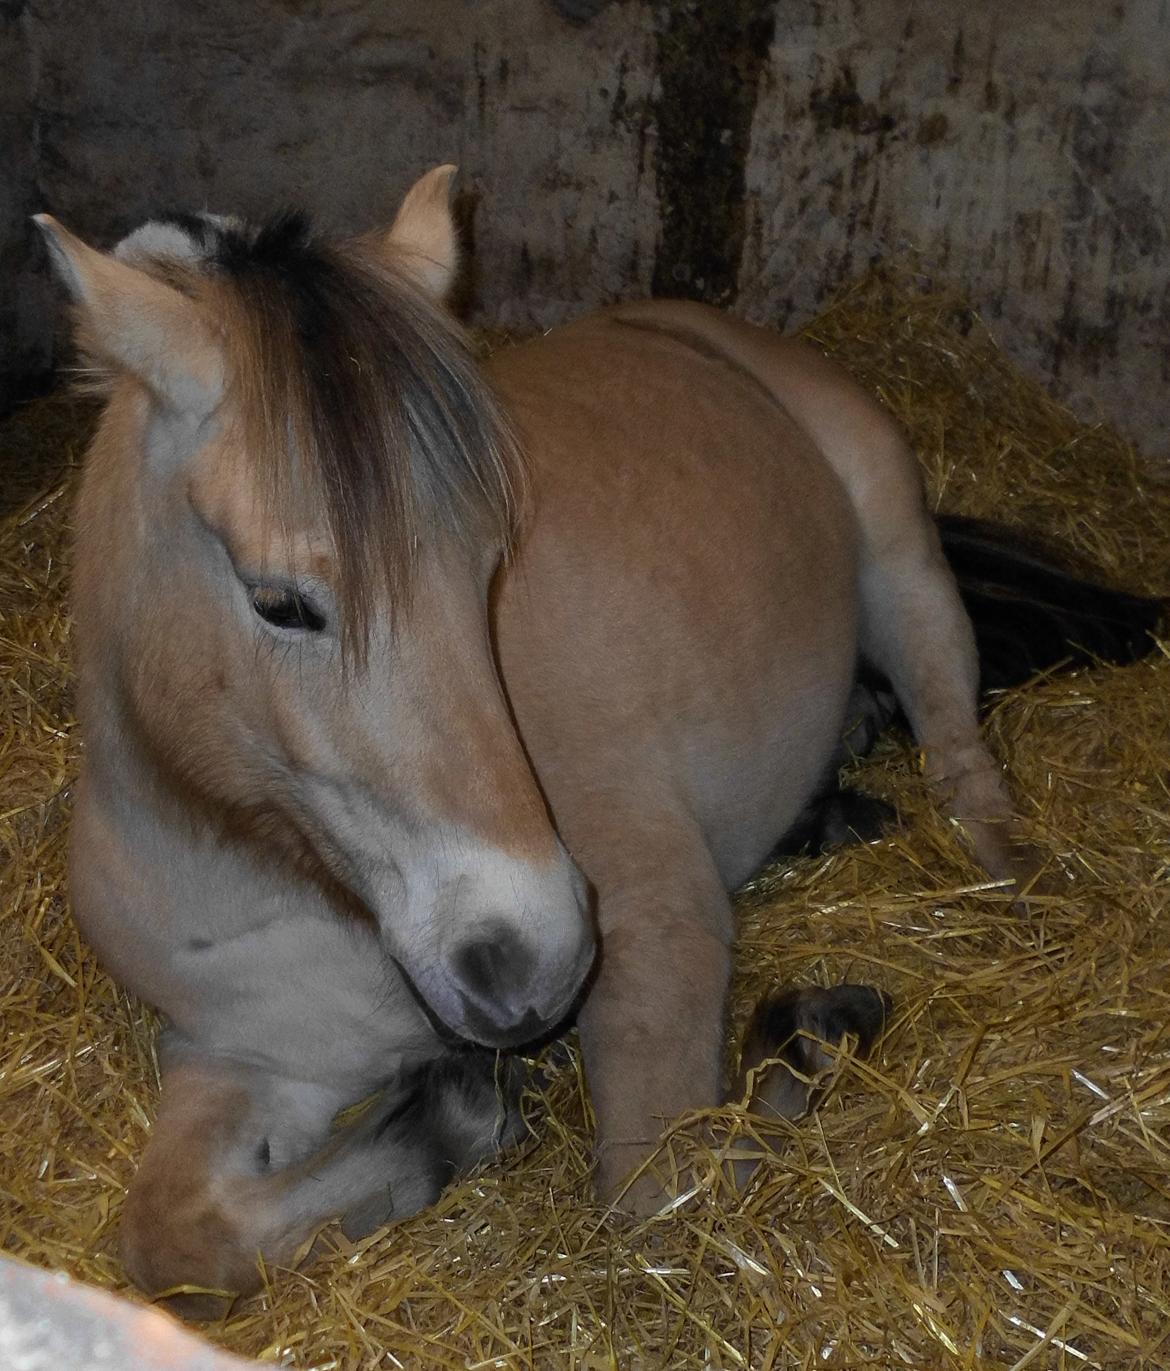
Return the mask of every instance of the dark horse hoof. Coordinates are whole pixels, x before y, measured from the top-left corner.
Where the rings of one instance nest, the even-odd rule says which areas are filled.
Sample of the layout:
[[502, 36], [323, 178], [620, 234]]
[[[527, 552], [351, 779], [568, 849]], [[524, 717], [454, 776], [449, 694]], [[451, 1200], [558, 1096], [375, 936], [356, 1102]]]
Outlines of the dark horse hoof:
[[748, 1074], [770, 1058], [776, 1062], [753, 1081], [750, 1109], [790, 1119], [802, 1117], [816, 1101], [810, 1079], [832, 1064], [834, 1057], [830, 1049], [840, 1045], [848, 1035], [856, 1038], [860, 1052], [868, 1053], [883, 1031], [893, 1004], [883, 991], [865, 985], [843, 984], [825, 989], [813, 987], [786, 991], [766, 998], [756, 1010], [744, 1039], [740, 1076], [744, 1094], [748, 1086]]

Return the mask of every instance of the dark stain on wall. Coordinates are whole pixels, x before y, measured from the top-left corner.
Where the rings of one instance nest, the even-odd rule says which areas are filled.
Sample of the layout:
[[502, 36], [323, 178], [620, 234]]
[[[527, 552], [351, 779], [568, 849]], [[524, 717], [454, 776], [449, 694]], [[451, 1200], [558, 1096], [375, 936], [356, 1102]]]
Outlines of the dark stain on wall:
[[659, 90], [652, 111], [657, 133], [655, 172], [660, 208], [660, 229], [652, 280], [653, 294], [726, 304], [734, 298], [745, 233], [745, 165], [759, 85], [774, 32], [774, 0], [675, 0], [654, 7]]
[[834, 77], [828, 89], [814, 91], [810, 104], [816, 132], [823, 135], [831, 131], [843, 130], [856, 135], [885, 135], [897, 128], [897, 120], [890, 112], [881, 110], [874, 104], [863, 100], [858, 90], [855, 74], [847, 63]]
[[454, 282], [448, 296], [448, 305], [458, 318], [467, 319], [476, 307], [478, 295], [478, 271], [479, 259], [476, 249], [476, 218], [482, 197], [478, 190], [465, 188], [457, 191], [452, 204], [452, 211], [459, 247], [459, 265]]
[[610, 0], [551, 0], [554, 9], [571, 22], [577, 24], [585, 24], [594, 18], [608, 4]]

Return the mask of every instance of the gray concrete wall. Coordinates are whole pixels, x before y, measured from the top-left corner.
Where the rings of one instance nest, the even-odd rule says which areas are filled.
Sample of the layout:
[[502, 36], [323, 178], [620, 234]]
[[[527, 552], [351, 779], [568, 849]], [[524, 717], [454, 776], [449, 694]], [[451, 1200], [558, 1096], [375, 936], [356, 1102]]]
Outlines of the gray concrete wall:
[[1161, 456], [1170, 453], [1166, 392], [1170, 374], [1170, 7], [1162, 0], [1025, 4], [1012, 0], [907, 5], [903, 0], [788, 0], [757, 108], [747, 173], [751, 225], [739, 275], [739, 297], [753, 316], [804, 318], [832, 288], [880, 258], [915, 251], [926, 268], [961, 287], [978, 301], [1010, 351], [1088, 415], [1099, 410]]
[[789, 327], [809, 316], [841, 282], [879, 258], [916, 249], [925, 268], [971, 293], [1017, 358], [1088, 412], [1099, 410], [1162, 455], [1170, 330], [1170, 9], [1165, 0], [1061, 0], [1039, 7], [1006, 0], [680, 0], [652, 5], [642, 0], [223, 0], [126, 6], [118, 0], [12, 0], [0, 6], [0, 60], [20, 77], [0, 92], [4, 148], [14, 169], [0, 195], [2, 363], [43, 357], [52, 328], [37, 281], [28, 279], [26, 213], [36, 197], [80, 232], [105, 243], [160, 206], [260, 211], [301, 202], [338, 227], [363, 227], [388, 217], [403, 186], [429, 164], [453, 159], [463, 166], [463, 209], [476, 242], [475, 317], [519, 329], [549, 325], [589, 305], [655, 290], [713, 299]]

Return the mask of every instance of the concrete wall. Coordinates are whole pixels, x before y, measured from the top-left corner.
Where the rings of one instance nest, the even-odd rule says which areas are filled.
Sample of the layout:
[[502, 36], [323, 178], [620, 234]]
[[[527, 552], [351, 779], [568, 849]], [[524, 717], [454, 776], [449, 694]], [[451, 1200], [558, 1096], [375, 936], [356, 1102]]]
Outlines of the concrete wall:
[[0, 93], [5, 153], [14, 169], [0, 190], [0, 327], [10, 376], [43, 360], [52, 326], [37, 274], [30, 274], [25, 216], [35, 201], [95, 241], [106, 242], [160, 206], [255, 211], [302, 202], [338, 227], [363, 227], [388, 217], [404, 184], [437, 160], [462, 164], [465, 214], [476, 248], [475, 317], [519, 328], [549, 325], [590, 304], [655, 291], [713, 299], [785, 326], [800, 323], [844, 280], [880, 257], [916, 249], [924, 266], [972, 293], [1015, 356], [1089, 412], [1098, 409], [1162, 455], [1170, 316], [1170, 60], [1170, 9], [1164, 0], [1068, 0], [1037, 7], [1000, 0], [688, 0], [264, 0], [126, 5], [117, 0], [0, 0], [0, 59], [15, 78]]
[[825, 291], [879, 258], [916, 249], [926, 267], [960, 286], [979, 302], [1009, 349], [1088, 415], [1099, 409], [1159, 455], [1168, 455], [1166, 387], [1170, 374], [1170, 10], [1164, 0], [1022, 4], [1012, 0], [907, 5], [903, 0], [788, 0], [759, 101], [748, 168], [752, 220], [739, 277], [739, 298], [753, 315], [804, 317], [824, 299]]

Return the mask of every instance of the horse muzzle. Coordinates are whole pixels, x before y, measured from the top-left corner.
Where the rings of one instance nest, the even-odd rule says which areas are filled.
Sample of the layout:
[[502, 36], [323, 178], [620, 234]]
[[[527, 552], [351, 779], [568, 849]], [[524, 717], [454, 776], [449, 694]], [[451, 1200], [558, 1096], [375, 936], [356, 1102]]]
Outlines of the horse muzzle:
[[590, 890], [584, 877], [560, 844], [552, 860], [536, 863], [450, 843], [438, 852], [454, 858], [438, 876], [430, 872], [431, 889], [395, 908], [393, 899], [375, 902], [374, 907], [391, 909], [397, 917], [381, 919], [384, 944], [432, 1018], [460, 1037], [490, 1048], [510, 1048], [535, 1041], [566, 1021], [582, 988], [596, 954]]
[[458, 1034], [486, 1046], [500, 1048], [516, 1047], [540, 1038], [566, 1019], [584, 983], [595, 956], [595, 942], [587, 924], [582, 920], [576, 946], [554, 960], [543, 957], [519, 934], [502, 923], [486, 924], [474, 937], [459, 945], [447, 959], [445, 978], [453, 995], [442, 996], [455, 1012], [441, 1015]]

